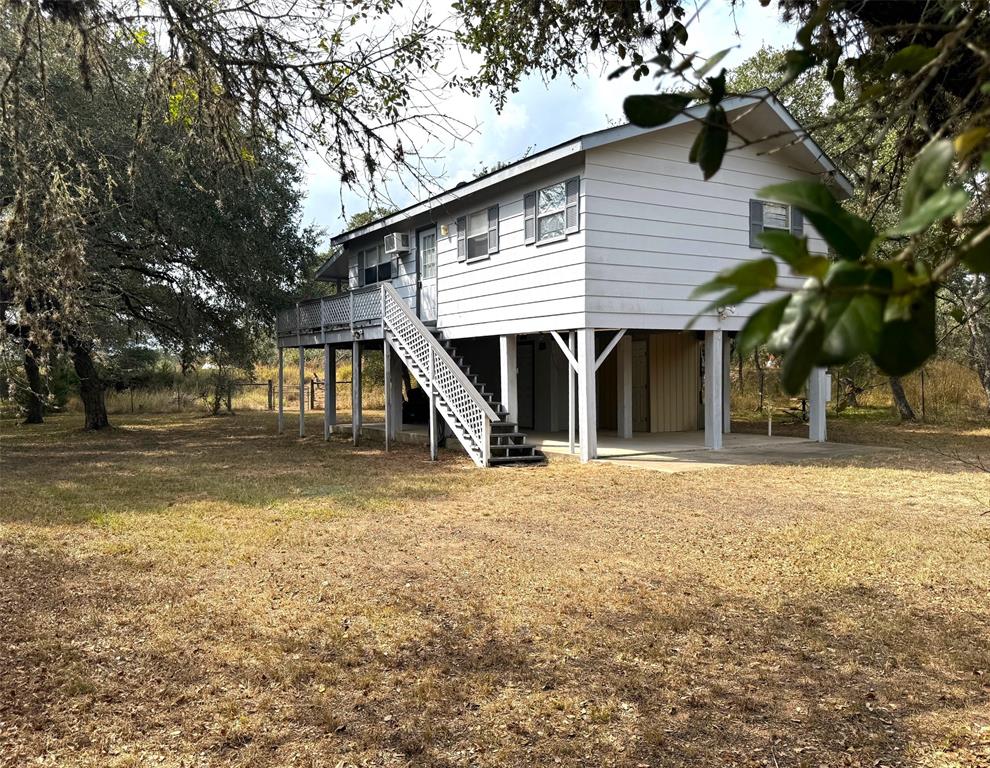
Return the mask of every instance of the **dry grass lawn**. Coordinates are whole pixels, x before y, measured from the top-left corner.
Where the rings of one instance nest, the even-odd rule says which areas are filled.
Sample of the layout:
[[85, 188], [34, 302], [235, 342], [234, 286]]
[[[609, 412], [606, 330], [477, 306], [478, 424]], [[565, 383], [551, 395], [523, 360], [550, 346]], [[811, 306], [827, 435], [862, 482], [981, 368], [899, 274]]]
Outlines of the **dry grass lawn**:
[[[990, 765], [990, 514], [990, 478], [930, 451], [902, 451], [859, 462], [815, 466], [726, 468], [674, 475], [557, 459], [540, 469], [480, 471], [452, 451], [432, 466], [418, 447], [385, 454], [377, 447], [274, 435], [270, 416], [253, 415], [213, 420], [181, 416], [121, 418], [112, 434], [83, 434], [76, 419], [63, 417], [38, 430], [3, 423], [0, 517], [0, 766], [160, 766], [986, 766]], [[984, 424], [954, 435], [952, 444], [990, 453], [990, 431]]]

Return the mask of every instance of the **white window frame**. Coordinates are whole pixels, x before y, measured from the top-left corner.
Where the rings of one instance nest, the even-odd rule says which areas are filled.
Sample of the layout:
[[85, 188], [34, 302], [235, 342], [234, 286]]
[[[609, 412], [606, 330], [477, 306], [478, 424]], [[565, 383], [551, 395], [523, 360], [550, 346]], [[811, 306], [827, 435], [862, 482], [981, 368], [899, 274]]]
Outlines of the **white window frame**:
[[[788, 231], [789, 233], [791, 225], [791, 206], [781, 203], [764, 201], [762, 210], [763, 212], [763, 230]], [[767, 211], [772, 207], [784, 210], [784, 222], [783, 226], [772, 225], [768, 223]]]
[[[465, 263], [470, 263], [480, 261], [489, 258], [490, 254], [488, 248], [488, 234], [489, 230], [488, 217], [488, 207], [466, 214], [465, 220], [466, 230], [464, 243]], [[472, 256], [470, 253], [470, 246], [472, 239], [482, 239], [484, 243], [484, 252]], [[472, 235], [471, 230], [472, 221], [477, 216], [482, 223], [482, 228], [479, 233]]]
[[[389, 281], [396, 276], [392, 273], [391, 265], [392, 259], [391, 254], [384, 253], [384, 245], [380, 244], [375, 246], [370, 246], [358, 252], [357, 256], [360, 273], [359, 276], [359, 284], [361, 287], [378, 284], [382, 282]], [[372, 282], [368, 282], [366, 277], [367, 271], [371, 266], [368, 261], [368, 254], [373, 254], [375, 259], [374, 264], [376, 271], [376, 280]], [[379, 273], [381, 265], [386, 264], [390, 264], [390, 276], [385, 280], [380, 279]]]
[[[535, 226], [536, 244], [542, 243], [555, 242], [567, 238], [567, 180], [563, 180], [540, 188], [536, 191]], [[557, 209], [542, 213], [540, 211], [540, 196], [542, 192], [557, 186], [561, 187], [563, 192], [561, 206]], [[563, 215], [563, 225], [561, 233], [541, 237], [540, 228], [540, 220], [559, 213]]]

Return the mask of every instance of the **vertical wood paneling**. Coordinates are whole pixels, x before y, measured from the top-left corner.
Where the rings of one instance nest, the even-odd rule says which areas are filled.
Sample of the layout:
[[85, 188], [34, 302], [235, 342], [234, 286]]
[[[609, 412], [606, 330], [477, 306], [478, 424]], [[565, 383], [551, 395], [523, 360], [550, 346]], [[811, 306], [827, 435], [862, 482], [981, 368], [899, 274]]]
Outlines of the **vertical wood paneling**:
[[651, 408], [650, 431], [655, 432], [687, 431], [697, 429], [698, 409], [699, 365], [700, 361], [698, 344], [692, 333], [652, 333], [649, 338], [650, 387]]

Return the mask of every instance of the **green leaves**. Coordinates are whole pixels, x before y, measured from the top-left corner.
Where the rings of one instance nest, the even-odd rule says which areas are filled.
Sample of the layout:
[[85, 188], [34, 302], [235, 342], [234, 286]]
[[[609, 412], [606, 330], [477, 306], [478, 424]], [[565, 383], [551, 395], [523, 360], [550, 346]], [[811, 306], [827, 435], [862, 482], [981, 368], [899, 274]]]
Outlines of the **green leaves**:
[[691, 101], [691, 97], [686, 94], [672, 94], [633, 95], [626, 98], [623, 104], [624, 114], [634, 125], [647, 128], [656, 127], [668, 123], [684, 110]]
[[922, 203], [943, 186], [955, 155], [951, 140], [944, 139], [929, 143], [918, 155], [906, 179], [902, 199], [902, 219], [908, 217], [921, 207]]
[[954, 215], [966, 207], [970, 201], [969, 194], [960, 187], [943, 187], [937, 191], [890, 231], [889, 235], [914, 235], [926, 230], [934, 223]]
[[870, 356], [880, 369], [889, 375], [900, 376], [909, 373], [922, 365], [936, 350], [935, 325], [935, 287], [929, 287], [916, 294], [909, 308], [909, 315], [906, 319], [884, 322], [877, 351]]
[[692, 298], [720, 291], [724, 293], [707, 305], [703, 312], [716, 307], [737, 304], [763, 291], [776, 288], [777, 269], [775, 261], [770, 257], [756, 260], [745, 262], [731, 269], [721, 272], [712, 280], [696, 288], [691, 294]]
[[828, 189], [816, 182], [795, 181], [766, 187], [758, 192], [762, 196], [789, 204], [799, 209], [832, 248], [844, 259], [857, 260], [869, 252], [877, 233], [868, 222], [844, 210], [839, 204]]
[[786, 295], [761, 307], [750, 317], [736, 339], [737, 347], [741, 356], [745, 356], [754, 349], [765, 343], [770, 336], [778, 327], [788, 304], [791, 299], [791, 295]]
[[728, 120], [725, 110], [720, 106], [714, 106], [709, 109], [704, 122], [691, 148], [689, 155], [689, 162], [698, 164], [702, 171], [705, 180], [709, 179], [719, 170], [728, 142]]
[[799, 238], [789, 232], [778, 230], [764, 230], [758, 237], [760, 242], [789, 265], [795, 275], [811, 277], [824, 278], [829, 264], [828, 258], [822, 256], [809, 254], [806, 237]]
[[921, 69], [935, 58], [937, 54], [936, 50], [920, 44], [912, 44], [902, 49], [889, 58], [884, 68], [884, 73], [888, 75], [895, 74], [913, 74]]

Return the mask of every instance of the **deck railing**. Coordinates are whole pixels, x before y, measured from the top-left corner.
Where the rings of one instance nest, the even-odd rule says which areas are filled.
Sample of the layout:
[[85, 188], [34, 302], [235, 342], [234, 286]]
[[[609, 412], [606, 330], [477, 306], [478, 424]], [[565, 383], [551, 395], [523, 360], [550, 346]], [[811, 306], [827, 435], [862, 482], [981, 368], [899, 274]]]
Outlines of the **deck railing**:
[[304, 301], [278, 312], [276, 326], [279, 337], [309, 334], [319, 334], [325, 331], [337, 331], [381, 324], [381, 294], [379, 285], [373, 285], [329, 297]]
[[406, 304], [390, 283], [381, 285], [380, 310], [385, 337], [429, 393], [432, 406], [441, 405], [440, 411], [470, 456], [480, 467], [490, 466], [491, 452], [490, 440], [492, 423], [500, 419], [443, 347]]

